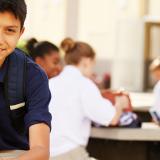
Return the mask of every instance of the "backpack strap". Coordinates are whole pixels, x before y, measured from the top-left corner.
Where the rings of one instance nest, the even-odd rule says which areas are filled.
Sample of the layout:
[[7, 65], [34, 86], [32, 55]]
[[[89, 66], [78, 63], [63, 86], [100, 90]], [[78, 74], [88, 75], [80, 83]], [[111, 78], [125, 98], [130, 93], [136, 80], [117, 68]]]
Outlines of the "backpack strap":
[[4, 86], [6, 102], [9, 113], [11, 120], [11, 122], [15, 129], [20, 133], [22, 133], [24, 130], [24, 117], [26, 110], [25, 104], [26, 102], [26, 79], [27, 62], [27, 58], [25, 54], [20, 50], [19, 49], [15, 49], [15, 50], [8, 58], [8, 66], [7, 73], [5, 79], [5, 88]]

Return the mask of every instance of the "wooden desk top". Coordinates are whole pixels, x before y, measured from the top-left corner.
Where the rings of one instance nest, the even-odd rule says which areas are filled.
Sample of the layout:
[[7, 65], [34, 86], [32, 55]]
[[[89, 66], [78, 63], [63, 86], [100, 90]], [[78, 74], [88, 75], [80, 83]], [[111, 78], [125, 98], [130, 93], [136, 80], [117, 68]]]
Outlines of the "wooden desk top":
[[156, 125], [153, 123], [144, 123], [142, 126], [142, 128], [136, 129], [118, 128], [97, 128], [93, 127], [91, 131], [91, 138], [95, 138], [111, 140], [117, 140], [122, 141], [120, 140], [129, 141], [160, 141], [160, 127]]

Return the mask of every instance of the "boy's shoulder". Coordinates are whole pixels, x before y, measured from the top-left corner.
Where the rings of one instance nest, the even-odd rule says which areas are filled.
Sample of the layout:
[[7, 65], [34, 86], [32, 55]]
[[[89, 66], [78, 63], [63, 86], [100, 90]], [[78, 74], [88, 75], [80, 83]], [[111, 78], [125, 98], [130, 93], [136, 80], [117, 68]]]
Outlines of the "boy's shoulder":
[[21, 55], [25, 56], [26, 60], [27, 73], [28, 73], [27, 75], [29, 79], [36, 76], [38, 80], [38, 78], [40, 78], [39, 81], [40, 79], [44, 80], [48, 80], [47, 76], [43, 69], [32, 60], [32, 58], [21, 50], [16, 48], [13, 53], [14, 54], [16, 54], [17, 58], [20, 58]]

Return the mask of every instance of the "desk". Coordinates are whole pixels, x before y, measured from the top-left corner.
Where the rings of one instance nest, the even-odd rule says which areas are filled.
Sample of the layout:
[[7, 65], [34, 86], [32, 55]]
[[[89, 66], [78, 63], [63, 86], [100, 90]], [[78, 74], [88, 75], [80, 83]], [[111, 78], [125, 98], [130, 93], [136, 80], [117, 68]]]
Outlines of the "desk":
[[[91, 137], [93, 138], [97, 138], [111, 140], [116, 140], [133, 141], [160, 141], [160, 127], [157, 126], [157, 125], [150, 123], [146, 123], [142, 124], [142, 126], [143, 128], [138, 129], [120, 128], [99, 128], [93, 127], [91, 131]], [[148, 129], [147, 127], [148, 125]]]
[[134, 129], [110, 128], [92, 128], [91, 132], [91, 136], [88, 147], [87, 149], [91, 155], [92, 156], [100, 160], [159, 160], [160, 158], [160, 128], [151, 124], [152, 123], [145, 123], [142, 128], [138, 129]]
[[[160, 128], [155, 125], [151, 123], [143, 123], [143, 127], [139, 129], [111, 128], [92, 128], [91, 133], [90, 139], [88, 147], [88, 150], [91, 155], [92, 156], [100, 160], [159, 160], [160, 158]], [[133, 111], [137, 113], [148, 115], [149, 115], [148, 111], [149, 109], [153, 104], [153, 99], [154, 101], [153, 94], [151, 93], [139, 93], [131, 92], [130, 94], [131, 102], [133, 107]]]

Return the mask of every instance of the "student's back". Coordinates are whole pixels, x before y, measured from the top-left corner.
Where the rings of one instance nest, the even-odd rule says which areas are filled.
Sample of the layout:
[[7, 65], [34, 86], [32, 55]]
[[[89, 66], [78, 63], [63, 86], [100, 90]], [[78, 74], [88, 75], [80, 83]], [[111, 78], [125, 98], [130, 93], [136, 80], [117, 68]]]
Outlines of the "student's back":
[[[57, 160], [61, 159], [66, 160], [71, 160], [69, 159], [77, 160], [78, 158], [82, 160], [88, 160], [90, 159], [85, 149], [89, 138], [91, 126], [91, 121], [93, 121], [103, 125], [109, 125], [116, 115], [116, 121], [118, 121], [120, 114], [115, 113], [115, 109], [110, 102], [102, 97], [100, 92], [95, 84], [90, 80], [87, 77], [91, 72], [94, 62], [95, 54], [93, 50], [88, 44], [81, 42], [75, 42], [71, 39], [67, 39], [63, 41], [62, 46], [66, 51], [65, 60], [67, 64], [63, 71], [55, 78], [51, 79], [49, 83], [52, 96], [52, 99], [50, 103], [50, 110], [53, 116], [52, 127], [53, 131], [51, 134], [51, 156], [53, 156], [53, 160]], [[120, 108], [120, 113], [121, 113], [122, 108]]]
[[[61, 153], [61, 151], [66, 152], [80, 145], [85, 146], [87, 145], [88, 139], [90, 132], [91, 120], [104, 125], [110, 120], [114, 113], [114, 109], [109, 107], [112, 106], [110, 102], [102, 98], [97, 88], [93, 82], [87, 78], [84, 77], [76, 67], [69, 65], [64, 68], [64, 69], [60, 75], [50, 80], [50, 87], [54, 92], [53, 98], [50, 103], [54, 102], [54, 107], [50, 106], [50, 110], [54, 118], [55, 123], [53, 123], [53, 127], [54, 133], [51, 137], [51, 147], [54, 146], [51, 150], [53, 155]], [[101, 116], [109, 113], [111, 113], [110, 116]]]

